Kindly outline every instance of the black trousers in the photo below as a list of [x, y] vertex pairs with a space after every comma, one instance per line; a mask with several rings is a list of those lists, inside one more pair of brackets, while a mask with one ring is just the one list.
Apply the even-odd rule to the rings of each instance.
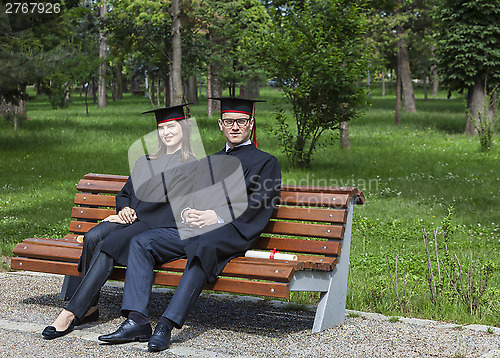
[[[110, 236], [119, 235], [123, 237], [132, 237], [139, 233], [143, 232], [148, 228], [145, 224], [138, 222], [131, 224], [120, 224], [107, 222], [103, 222], [90, 230], [85, 234], [82, 253], [80, 258], [79, 267], [83, 277], [80, 284], [71, 298], [65, 308], [73, 313], [78, 318], [83, 318], [90, 307], [97, 305], [99, 297], [100, 290], [111, 274], [115, 264], [115, 259], [100, 250], [105, 239]], [[128, 240], [123, 241], [128, 245]]]
[[86, 273], [79, 286], [72, 297], [67, 304], [65, 308], [81, 320], [89, 309], [89, 308], [96, 305], [99, 297], [100, 290], [111, 274], [114, 268], [114, 258], [99, 250], [102, 242], [97, 245], [95, 253]]
[[[154, 274], [153, 267], [159, 263], [164, 263], [176, 259], [185, 257], [184, 247], [189, 243], [189, 239], [184, 240], [180, 239], [177, 229], [158, 228], [150, 230], [134, 237], [131, 243], [129, 254], [122, 305], [122, 315], [127, 316], [129, 311], [136, 311], [148, 316], [147, 306], [150, 298]], [[208, 280], [199, 262], [193, 262], [190, 266], [186, 267], [175, 292], [166, 309], [162, 315], [175, 323], [178, 328], [183, 325]]]

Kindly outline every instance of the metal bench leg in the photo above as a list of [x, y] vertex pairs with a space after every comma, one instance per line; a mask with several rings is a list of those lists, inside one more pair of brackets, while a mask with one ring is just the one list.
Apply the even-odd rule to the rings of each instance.
[[81, 277], [74, 276], [70, 276], [66, 275], [64, 279], [60, 294], [59, 299], [66, 301], [70, 299], [80, 284], [81, 280]]
[[349, 204], [348, 213], [341, 253], [338, 263], [332, 272], [328, 292], [322, 292], [320, 298], [317, 308], [314, 322], [312, 332], [317, 332], [343, 324], [345, 320], [345, 312], [349, 264], [351, 239], [351, 233], [353, 212], [354, 200]]

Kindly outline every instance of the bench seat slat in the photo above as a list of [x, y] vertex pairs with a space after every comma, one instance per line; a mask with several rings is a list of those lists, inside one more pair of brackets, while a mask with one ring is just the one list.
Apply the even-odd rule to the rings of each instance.
[[[253, 281], [221, 277], [212, 283], [206, 286], [205, 289], [245, 294], [259, 295], [263, 295], [272, 297], [289, 298], [290, 292], [288, 283]], [[79, 276], [76, 263], [58, 262], [54, 261], [31, 259], [27, 258], [13, 257], [11, 261], [11, 265], [12, 269], [50, 273], [75, 276]], [[155, 272], [154, 284], [170, 286], [177, 286], [181, 277], [181, 273]], [[125, 270], [120, 268], [116, 268], [109, 279], [123, 281], [125, 277]]]
[[[239, 257], [234, 258], [230, 261], [235, 261], [258, 264], [266, 264], [270, 262], [274, 265], [285, 265], [290, 263], [294, 265], [295, 270], [309, 269], [324, 270], [328, 271], [333, 269], [334, 264], [336, 257], [320, 256], [298, 255], [298, 261], [275, 260]], [[297, 244], [306, 246], [305, 248], [301, 248], [296, 246], [280, 246], [279, 241], [283, 241], [285, 244], [294, 239], [269, 238], [263, 237], [258, 240], [258, 245], [264, 245], [267, 240], [267, 246], [262, 246], [256, 247], [261, 249], [280, 248], [280, 250], [290, 252], [301, 252], [310, 253], [316, 250], [308, 250], [307, 246], [311, 245], [315, 246], [320, 245], [329, 245], [326, 251], [328, 255], [335, 253], [335, 245], [338, 245], [339, 243], [327, 241], [319, 241], [309, 240], [305, 243], [300, 242], [305, 240], [297, 239]], [[23, 248], [28, 244], [43, 246], [52, 246], [77, 249], [81, 250], [82, 244], [72, 240], [39, 238], [30, 238], [25, 240], [21, 243], [17, 244], [13, 251], [14, 254], [20, 256], [26, 256], [26, 252]], [[340, 245], [337, 251], [340, 255]]]
[[[291, 278], [295, 272], [295, 264], [287, 264], [275, 265], [271, 262], [264, 264], [257, 265], [254, 263], [246, 263], [243, 257], [242, 259], [229, 262], [221, 273], [225, 276], [238, 277], [251, 279], [268, 280], [279, 282], [290, 282]], [[81, 248], [27, 244], [22, 243], [17, 245], [14, 251], [18, 255], [26, 258], [64, 262], [78, 262], [81, 252]], [[157, 270], [162, 270], [179, 272], [183, 272], [187, 262], [187, 259], [179, 259], [156, 267]]]
[[59, 246], [73, 248], [81, 248], [81, 244], [72, 239], [67, 239], [66, 237], [61, 239], [37, 238], [30, 238], [23, 240], [23, 242], [16, 245], [13, 252], [17, 254], [22, 255], [22, 251], [19, 249], [23, 246], [20, 245], [27, 244], [43, 245], [52, 246]]

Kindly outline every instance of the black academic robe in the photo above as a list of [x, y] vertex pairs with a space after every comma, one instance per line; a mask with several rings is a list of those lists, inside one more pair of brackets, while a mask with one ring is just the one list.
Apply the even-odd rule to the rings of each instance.
[[[219, 181], [218, 174], [226, 172], [217, 168], [218, 163], [217, 156], [229, 155], [238, 159], [241, 164], [246, 190], [246, 205], [244, 210], [237, 211], [240, 203], [232, 203], [233, 208], [225, 213], [226, 217], [221, 217], [227, 222], [223, 224], [214, 224], [214, 230], [205, 232], [191, 238], [186, 246], [185, 250], [189, 265], [195, 260], [199, 260], [209, 282], [215, 280], [230, 259], [243, 254], [247, 250], [253, 247], [272, 216], [279, 194], [281, 182], [281, 173], [279, 164], [276, 158], [270, 154], [258, 149], [252, 144], [235, 148], [228, 153], [223, 150], [211, 156], [214, 166], [211, 173], [206, 173], [206, 166], [198, 164], [197, 178], [201, 178], [201, 185], [199, 180], [195, 181], [195, 191], [206, 186], [207, 180], [214, 182]], [[213, 209], [221, 216], [221, 211], [217, 211], [218, 204], [214, 205], [204, 196], [194, 196], [194, 208], [201, 210]], [[227, 217], [234, 214], [234, 220]]]
[[[195, 158], [189, 158], [186, 162], [182, 158], [179, 150], [175, 153], [164, 155], [156, 159], [149, 160], [144, 156], [138, 159], [131, 174], [122, 189], [116, 196], [116, 213], [127, 206], [135, 210], [137, 217], [137, 221], [146, 224], [149, 229], [164, 227], [169, 228], [176, 228], [181, 221], [180, 214], [182, 208], [188, 205], [188, 195], [192, 190], [191, 172]], [[108, 239], [104, 239], [101, 250], [114, 258], [117, 263], [126, 266], [128, 259], [129, 245], [132, 237], [118, 237], [114, 236]]]

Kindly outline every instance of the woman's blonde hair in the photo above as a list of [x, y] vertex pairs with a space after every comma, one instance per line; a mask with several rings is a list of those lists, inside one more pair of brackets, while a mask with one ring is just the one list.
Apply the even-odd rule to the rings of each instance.
[[[191, 134], [191, 126], [186, 119], [176, 121], [181, 125], [182, 132], [181, 147], [181, 154], [182, 160], [186, 161], [191, 157], [196, 158], [192, 150], [190, 138]], [[148, 155], [148, 159], [156, 159], [163, 155], [167, 154], [167, 147], [160, 137], [157, 130], [158, 140], [158, 147], [157, 151], [153, 154]]]

